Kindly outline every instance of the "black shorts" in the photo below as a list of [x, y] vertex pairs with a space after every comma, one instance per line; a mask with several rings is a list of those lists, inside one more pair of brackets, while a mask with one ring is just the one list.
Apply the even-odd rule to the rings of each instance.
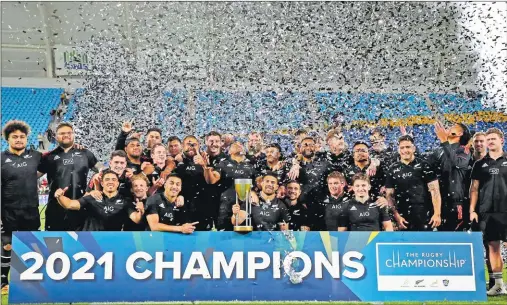
[[12, 208], [2, 208], [1, 221], [2, 219], [2, 235], [7, 235], [11, 236], [12, 232], [19, 231], [38, 231], [40, 226], [40, 217], [38, 208], [10, 209]]
[[499, 241], [503, 240], [503, 241], [507, 240], [507, 213], [480, 213], [480, 228], [483, 233], [483, 237], [484, 241]]
[[406, 231], [433, 231], [432, 226], [429, 222], [432, 216], [432, 212], [425, 208], [421, 207], [412, 206], [410, 213], [406, 212], [402, 214], [400, 213], [402, 217], [404, 217], [407, 222], [406, 227], [407, 227]]

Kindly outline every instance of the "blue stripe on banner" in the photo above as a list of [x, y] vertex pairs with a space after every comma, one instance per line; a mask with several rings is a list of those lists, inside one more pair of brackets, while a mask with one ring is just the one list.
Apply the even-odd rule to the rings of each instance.
[[[21, 259], [11, 274], [10, 303], [60, 302], [64, 303], [91, 302], [244, 301], [438, 301], [442, 300], [467, 301], [486, 301], [482, 238], [480, 233], [419, 232], [415, 233], [389, 232], [372, 233], [364, 232], [255, 232], [245, 235], [229, 232], [197, 232], [191, 235], [155, 232], [79, 232], [70, 234], [66, 232], [16, 232], [12, 252]], [[44, 251], [37, 253], [32, 246], [35, 240], [50, 240], [60, 238], [63, 252]]]

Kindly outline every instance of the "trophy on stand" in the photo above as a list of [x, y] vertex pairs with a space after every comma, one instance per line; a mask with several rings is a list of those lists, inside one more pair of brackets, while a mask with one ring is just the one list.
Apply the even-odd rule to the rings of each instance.
[[236, 203], [240, 205], [239, 201], [245, 202], [245, 206], [246, 218], [242, 225], [238, 225], [238, 217], [236, 217], [236, 223], [234, 227], [234, 232], [249, 232], [253, 231], [252, 221], [251, 216], [251, 212], [252, 208], [250, 200], [250, 193], [252, 185], [252, 179], [235, 179]]

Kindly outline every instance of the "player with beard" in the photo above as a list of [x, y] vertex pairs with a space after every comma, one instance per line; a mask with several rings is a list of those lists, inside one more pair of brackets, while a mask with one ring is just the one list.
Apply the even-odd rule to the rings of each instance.
[[212, 215], [213, 207], [209, 202], [206, 191], [207, 184], [215, 184], [219, 179], [219, 173], [209, 166], [209, 159], [205, 152], [199, 155], [199, 141], [193, 136], [186, 136], [183, 141], [183, 162], [179, 163], [174, 171], [183, 181], [181, 194], [189, 203], [188, 207], [191, 219], [199, 223], [196, 227], [198, 231], [210, 231], [213, 227], [213, 219]]
[[259, 161], [261, 161], [266, 157], [263, 153], [263, 139], [262, 135], [258, 132], [252, 132], [248, 134], [248, 140], [247, 147], [248, 149], [246, 157], [249, 159], [252, 164], [254, 164]]
[[288, 215], [289, 219], [288, 224], [288, 229], [295, 231], [310, 231], [310, 222], [308, 218], [308, 210], [306, 205], [299, 200], [301, 193], [301, 188], [300, 184], [296, 181], [291, 181], [286, 185], [287, 193], [285, 199], [282, 200], [285, 203], [288, 210]]
[[[140, 162], [147, 162], [151, 163], [151, 155], [150, 151], [155, 144], [162, 144], [162, 133], [161, 129], [153, 127], [148, 130], [146, 134], [146, 148], [142, 152], [140, 156]], [[126, 146], [127, 138], [133, 131], [133, 125], [131, 121], [127, 121], [122, 124], [121, 132], [117, 139], [115, 150], [124, 150]], [[141, 135], [140, 131], [131, 135], [131, 137], [140, 139]]]
[[8, 121], [3, 130], [4, 139], [8, 142], [8, 147], [1, 155], [1, 212], [2, 234], [1, 239], [2, 243], [1, 256], [1, 276], [2, 294], [7, 294], [9, 289], [8, 282], [8, 274], [10, 269], [10, 265], [12, 237], [12, 232], [19, 231], [39, 231], [40, 223], [37, 180], [43, 174], [37, 171], [42, 157], [40, 152], [26, 149], [28, 137], [30, 133], [30, 128], [24, 121]]
[[140, 223], [144, 212], [144, 206], [138, 199], [134, 207], [131, 198], [125, 198], [120, 195], [118, 191], [119, 182], [118, 175], [111, 170], [105, 170], [102, 179], [102, 200], [98, 200], [90, 195], [85, 196], [77, 200], [70, 199], [64, 195], [68, 188], [60, 188], [55, 191], [54, 195], [58, 202], [64, 209], [78, 211], [83, 214], [85, 219], [83, 231], [121, 231], [124, 223], [128, 219], [136, 223]]
[[308, 137], [302, 140], [300, 151], [302, 153], [293, 159], [292, 166], [288, 174], [287, 173], [288, 179], [296, 180], [302, 184], [302, 198], [308, 205], [310, 212], [313, 208], [312, 205], [317, 203], [321, 194], [325, 191], [325, 187], [327, 175], [334, 169], [331, 163], [325, 159], [320, 159], [315, 156], [315, 139]]
[[236, 194], [234, 186], [234, 179], [251, 179], [254, 183], [254, 168], [249, 159], [246, 158], [243, 145], [239, 142], [234, 142], [231, 146], [229, 152], [230, 155], [229, 159], [222, 161], [217, 168], [217, 176], [214, 178], [219, 180], [225, 190], [221, 195], [219, 212], [217, 224], [217, 228], [220, 230], [232, 230], [228, 220], [231, 216], [231, 211], [232, 205], [234, 205], [236, 201]]
[[[132, 202], [133, 208], [138, 202], [142, 203], [144, 209], [146, 210], [146, 205], [148, 197], [148, 193], [149, 181], [146, 176], [139, 174], [131, 177], [131, 193], [133, 198]], [[126, 220], [123, 226], [123, 231], [146, 231], [147, 225], [146, 218], [144, 214], [139, 223], [135, 223], [129, 219]]]
[[467, 172], [470, 160], [470, 154], [464, 147], [469, 141], [470, 137], [470, 133], [467, 127], [460, 123], [453, 125], [448, 131], [441, 122], [435, 122], [435, 131], [440, 142], [440, 146], [428, 157], [428, 161], [438, 175], [442, 196], [442, 213], [443, 223], [440, 230], [447, 231], [458, 231], [463, 230], [463, 205], [466, 199], [465, 192], [466, 194], [465, 186], [466, 180], [465, 176]]
[[507, 291], [503, 285], [502, 273], [503, 265], [501, 253], [501, 241], [507, 241], [507, 154], [503, 152], [504, 136], [502, 131], [496, 128], [491, 128], [486, 131], [486, 141], [489, 152], [482, 159], [475, 163], [472, 170], [472, 181], [470, 189], [470, 221], [474, 222], [478, 222], [483, 233], [483, 239], [489, 246], [488, 259], [491, 266], [490, 280], [492, 279], [496, 282], [487, 292], [487, 296], [506, 295]]
[[388, 167], [394, 162], [397, 161], [397, 156], [398, 158], [397, 152], [390, 147], [385, 143], [386, 139], [385, 134], [380, 128], [375, 128], [372, 132], [370, 138], [370, 142], [372, 146], [371, 149], [371, 154], [370, 152], [371, 157], [377, 159], [385, 166], [384, 171], [387, 171]]
[[167, 140], [169, 157], [173, 157], [174, 161], [178, 163], [182, 161], [182, 143], [180, 139], [176, 136], [172, 136]]
[[338, 224], [338, 231], [381, 231], [383, 226], [385, 231], [393, 231], [393, 226], [386, 208], [379, 207], [370, 197], [370, 190], [371, 186], [367, 175], [359, 173], [352, 178], [352, 185], [354, 192], [354, 198], [348, 201], [343, 213], [339, 215]]
[[308, 137], [308, 135], [307, 131], [303, 130], [298, 130], [295, 132], [294, 139], [294, 151], [292, 155], [289, 157], [296, 157], [299, 153], [300, 155], [301, 144], [303, 140], [304, 139]]
[[428, 163], [422, 159], [415, 156], [415, 147], [413, 137], [406, 135], [399, 138], [399, 161], [393, 164], [388, 171], [386, 181], [386, 196], [392, 207], [394, 207], [394, 217], [400, 229], [412, 231], [430, 231], [441, 225], [441, 200], [439, 186], [436, 174]]
[[58, 147], [43, 156], [40, 164], [39, 171], [47, 174], [48, 183], [50, 187], [50, 192], [45, 215], [46, 219], [45, 226], [46, 231], [76, 231], [82, 228], [84, 221], [83, 214], [72, 209], [68, 211], [62, 208], [56, 199], [55, 194], [56, 190], [66, 188], [65, 196], [71, 199], [81, 198], [85, 193], [87, 185], [87, 177], [90, 170], [99, 172], [102, 166], [97, 160], [91, 151], [87, 149], [78, 149], [74, 147], [74, 131], [72, 126], [68, 123], [60, 123], [56, 129]]
[[328, 160], [328, 161], [332, 163], [334, 168], [345, 168], [347, 164], [353, 163], [353, 157], [351, 153], [346, 149], [347, 145], [345, 141], [342, 133], [338, 133], [333, 130], [328, 133], [326, 141], [330, 151], [326, 153], [325, 156]]
[[371, 188], [371, 197], [376, 198], [381, 196], [382, 190], [385, 183], [385, 173], [382, 165], [378, 159], [370, 158], [369, 151], [369, 147], [367, 143], [362, 141], [357, 141], [353, 146], [353, 162], [348, 164], [347, 168], [343, 172], [349, 185], [351, 185], [353, 176], [359, 173], [368, 174], [371, 180], [370, 184]]
[[[124, 150], [115, 150], [111, 155], [109, 163], [109, 168], [116, 173], [119, 177], [119, 192], [123, 197], [127, 197], [131, 195], [131, 188], [130, 179], [132, 176], [132, 172], [126, 170], [128, 157]], [[88, 185], [87, 192], [91, 192], [92, 190], [96, 190], [101, 191], [102, 189], [101, 185], [102, 171], [93, 176]]]
[[312, 221], [315, 226], [315, 230], [322, 231], [338, 231], [338, 221], [339, 215], [343, 213], [349, 198], [345, 192], [346, 180], [342, 173], [336, 171], [329, 174], [327, 178], [328, 193], [322, 198], [316, 206], [319, 210], [314, 211], [314, 220]]
[[[206, 154], [202, 154], [207, 157], [207, 163], [209, 160], [209, 165], [207, 165], [207, 171], [212, 174], [219, 166], [220, 162], [227, 160], [228, 156], [221, 151], [222, 145], [221, 136], [218, 132], [212, 131], [205, 136], [206, 150]], [[220, 200], [222, 192], [225, 191], [225, 187], [218, 179], [214, 179], [212, 184], [210, 183], [206, 185], [205, 191], [207, 195], [206, 196], [210, 206], [209, 212], [209, 216], [212, 218], [215, 229], [218, 223], [218, 217], [220, 204]]]
[[[255, 231], [274, 231], [278, 229], [283, 230], [287, 230], [288, 228], [289, 216], [286, 205], [281, 200], [276, 197], [276, 192], [278, 188], [278, 179], [274, 176], [269, 174], [264, 176], [261, 185], [261, 191], [257, 202], [252, 203], [252, 224]], [[241, 209], [239, 204], [235, 204], [232, 209], [231, 225], [236, 225], [236, 217], [238, 217], [237, 221], [238, 225], [242, 224], [246, 218], [246, 213], [244, 204], [242, 204]]]
[[190, 223], [191, 216], [186, 206], [184, 205], [179, 206], [177, 203], [177, 199], [182, 189], [182, 179], [175, 175], [173, 174], [168, 176], [164, 186], [164, 193], [158, 193], [149, 198], [147, 202], [146, 218], [150, 229], [153, 231], [176, 232], [186, 234], [192, 234], [196, 228], [197, 222]]
[[259, 159], [254, 165], [255, 174], [256, 180], [256, 185], [260, 190], [260, 185], [263, 176], [270, 172], [276, 175], [279, 182], [279, 188], [277, 194], [277, 198], [283, 198], [285, 195], [285, 191], [286, 189], [283, 183], [286, 179], [286, 173], [288, 169], [285, 163], [281, 161], [281, 147], [277, 143], [273, 143], [266, 146], [265, 151], [265, 158]]

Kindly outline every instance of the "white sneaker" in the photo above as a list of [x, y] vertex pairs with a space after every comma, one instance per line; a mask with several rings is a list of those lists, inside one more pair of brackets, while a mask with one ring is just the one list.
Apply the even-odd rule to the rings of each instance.
[[490, 296], [507, 295], [507, 291], [504, 286], [503, 288], [501, 285], [495, 284], [491, 289], [487, 291], [487, 295]]

